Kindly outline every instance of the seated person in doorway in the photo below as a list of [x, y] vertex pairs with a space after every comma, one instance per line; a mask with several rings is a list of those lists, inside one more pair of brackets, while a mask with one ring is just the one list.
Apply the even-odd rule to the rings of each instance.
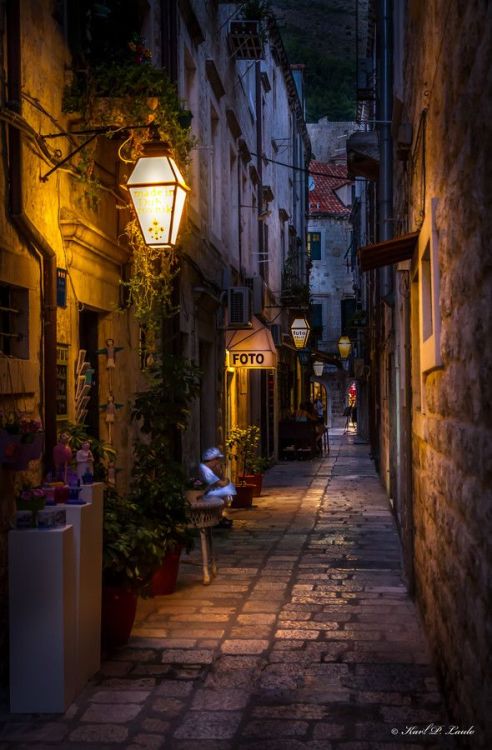
[[301, 403], [299, 407], [295, 413], [295, 421], [300, 422], [306, 422], [317, 421], [313, 406], [310, 402], [306, 401]]
[[[219, 497], [224, 499], [224, 501], [232, 495], [236, 495], [236, 488], [229, 479], [221, 477], [223, 473], [222, 464], [224, 456], [220, 450], [214, 446], [204, 451], [202, 457], [202, 461], [199, 465], [199, 474], [201, 479], [207, 484], [207, 488], [204, 493], [204, 499], [212, 497]], [[224, 516], [217, 526], [221, 528], [230, 528], [233, 522]]]

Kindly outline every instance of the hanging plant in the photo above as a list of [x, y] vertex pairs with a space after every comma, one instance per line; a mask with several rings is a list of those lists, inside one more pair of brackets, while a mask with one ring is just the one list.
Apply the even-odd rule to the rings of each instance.
[[[62, 107], [65, 113], [77, 113], [80, 117], [81, 129], [101, 128], [107, 126], [116, 128], [107, 134], [108, 139], [118, 137], [123, 133], [127, 136], [124, 145], [124, 160], [133, 162], [141, 155], [143, 146], [148, 136], [146, 126], [152, 123], [157, 129], [162, 140], [171, 143], [177, 161], [182, 166], [187, 165], [194, 140], [190, 130], [191, 113], [182, 106], [175, 87], [170, 81], [165, 70], [152, 65], [149, 51], [140, 40], [133, 39], [128, 45], [128, 54], [126, 59], [90, 66], [81, 71], [74, 71], [71, 84], [65, 88]], [[83, 149], [75, 168], [80, 178], [89, 183], [94, 183], [94, 149]]]
[[125, 231], [129, 244], [132, 249], [132, 270], [130, 278], [127, 282], [120, 282], [129, 290], [129, 301], [134, 307], [134, 314], [139, 323], [145, 327], [149, 349], [154, 349], [154, 340], [159, 331], [162, 318], [170, 317], [177, 312], [172, 300], [173, 287], [172, 283], [179, 269], [176, 253], [162, 248], [150, 248], [144, 242], [136, 217], [127, 224]]

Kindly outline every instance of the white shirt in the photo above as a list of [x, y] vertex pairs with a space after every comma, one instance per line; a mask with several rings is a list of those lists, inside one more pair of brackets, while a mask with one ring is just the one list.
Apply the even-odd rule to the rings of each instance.
[[220, 481], [220, 477], [216, 475], [210, 467], [203, 463], [199, 463], [199, 475], [208, 486], [204, 494], [207, 497], [225, 497], [237, 494], [235, 486], [230, 481], [226, 486], [213, 488], [213, 485]]

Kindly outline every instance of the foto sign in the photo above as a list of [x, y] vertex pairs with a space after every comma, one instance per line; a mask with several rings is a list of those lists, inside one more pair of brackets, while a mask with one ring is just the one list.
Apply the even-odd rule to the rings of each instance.
[[252, 369], [276, 368], [275, 355], [272, 351], [266, 350], [249, 350], [247, 351], [227, 350], [227, 366], [236, 368], [240, 367]]

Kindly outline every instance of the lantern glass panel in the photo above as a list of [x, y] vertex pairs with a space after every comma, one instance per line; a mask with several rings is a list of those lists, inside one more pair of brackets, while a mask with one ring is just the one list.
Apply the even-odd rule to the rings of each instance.
[[138, 160], [128, 180], [128, 185], [146, 184], [150, 183], [154, 184], [161, 183], [176, 183], [183, 187], [185, 190], [189, 190], [182, 175], [173, 158], [169, 156], [144, 156]]
[[[176, 187], [172, 185], [148, 185], [150, 186], [130, 187], [130, 192], [145, 243], [150, 246], [161, 246], [170, 244], [171, 223], [173, 218], [172, 212]], [[175, 224], [179, 227], [179, 223]]]
[[182, 215], [186, 199], [186, 192], [181, 187], [177, 187], [176, 192], [175, 203], [173, 217], [173, 223], [170, 241], [170, 244], [173, 245], [176, 243], [177, 236], [179, 229]]

